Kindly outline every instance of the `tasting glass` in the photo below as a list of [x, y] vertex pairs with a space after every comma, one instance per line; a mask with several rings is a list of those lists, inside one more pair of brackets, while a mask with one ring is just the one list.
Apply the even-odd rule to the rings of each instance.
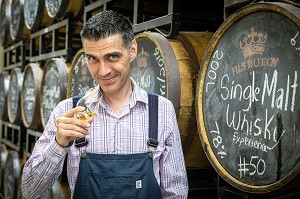
[[89, 117], [92, 117], [96, 115], [97, 110], [98, 106], [96, 105], [99, 103], [95, 102], [95, 98], [97, 97], [95, 93], [97, 93], [92, 90], [92, 88], [85, 93], [85, 95], [80, 98], [77, 103], [76, 106], [82, 106], [86, 108], [87, 109], [83, 112], [81, 112], [74, 114], [74, 117], [79, 119], [87, 121]]

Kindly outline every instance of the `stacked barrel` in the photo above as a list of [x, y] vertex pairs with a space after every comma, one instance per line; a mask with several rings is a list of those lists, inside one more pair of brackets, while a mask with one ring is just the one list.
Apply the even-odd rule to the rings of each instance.
[[[90, 74], [80, 40], [79, 33], [87, 18], [102, 10], [113, 9], [125, 14], [134, 24], [135, 36], [138, 46], [137, 58], [131, 63], [131, 75], [140, 87], [170, 99], [175, 107], [189, 180], [190, 188], [189, 198], [210, 198], [214, 196], [221, 198], [230, 198], [299, 197], [300, 143], [298, 119], [300, 110], [298, 104], [300, 99], [298, 82], [299, 34], [300, 25], [298, 4], [297, 0], [287, 3], [258, 3], [248, 0], [225, 0], [224, 4], [211, 10], [204, 10], [205, 20], [191, 1], [183, 2], [142, 0], [138, 2], [129, 0], [97, 1], [87, 1], [65, 0], [60, 1], [28, 0], [2, 0], [0, 18], [1, 30], [0, 39], [1, 45], [4, 49], [0, 77], [0, 114], [1, 120], [0, 167], [0, 193], [3, 198], [21, 198], [20, 179], [24, 163], [29, 156], [36, 140], [40, 137], [55, 106], [62, 100], [82, 93], [97, 85]], [[45, 197], [54, 198], [69, 198], [70, 194], [64, 171], [62, 175]], [[157, 27], [152, 26], [165, 10], [170, 10], [170, 6], [182, 15], [179, 22], [174, 16], [172, 23], [161, 27], [162, 20], [157, 22]], [[152, 22], [149, 26], [143, 26], [143, 20]], [[222, 21], [213, 22], [218, 16], [222, 16]], [[143, 15], [135, 19], [131, 18], [136, 14]]]

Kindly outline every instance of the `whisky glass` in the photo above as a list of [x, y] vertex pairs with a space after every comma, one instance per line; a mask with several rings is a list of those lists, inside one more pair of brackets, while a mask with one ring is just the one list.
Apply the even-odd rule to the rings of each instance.
[[86, 108], [87, 109], [83, 112], [79, 112], [74, 114], [74, 117], [78, 119], [80, 119], [86, 121], [91, 117], [95, 116], [98, 109], [98, 104], [99, 103], [95, 102], [95, 98], [97, 97], [95, 93], [90, 88], [85, 94], [85, 95], [80, 98], [77, 103], [76, 106], [82, 106]]

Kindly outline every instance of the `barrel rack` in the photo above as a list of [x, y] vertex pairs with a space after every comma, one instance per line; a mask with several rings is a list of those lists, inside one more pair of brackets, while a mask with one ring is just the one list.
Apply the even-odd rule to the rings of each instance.
[[19, 152], [20, 158], [22, 158], [23, 152], [24, 149], [23, 144], [25, 140], [25, 135], [26, 129], [21, 125], [17, 125], [7, 122], [0, 120], [0, 125], [1, 123], [0, 130], [1, 138], [1, 142], [13, 149]]
[[30, 62], [40, 61], [55, 57], [65, 57], [66, 62], [70, 62], [75, 52], [81, 48], [81, 41], [79, 37], [79, 34], [75, 32], [76, 25], [78, 29], [80, 25], [72, 23], [72, 17], [70, 16], [64, 20], [52, 25], [30, 35]]
[[[7, 121], [0, 120], [0, 134], [1, 134], [0, 138], [2, 143], [6, 145], [10, 148], [19, 152], [19, 158], [23, 158], [24, 147], [23, 145], [25, 141], [25, 132], [26, 130], [23, 125], [15, 124], [11, 123]], [[29, 61], [29, 56], [28, 58], [29, 52], [28, 45], [26, 45], [26, 38], [22, 36], [21, 40], [14, 44], [5, 48], [3, 52], [4, 52], [3, 59], [4, 57], [4, 65], [3, 70], [8, 71], [12, 69], [17, 67], [23, 69], [23, 68]]]
[[[168, 0], [168, 10], [166, 15], [150, 20], [142, 22], [140, 22], [139, 18], [139, 12], [141, 12], [139, 5], [139, 0], [134, 0], [133, 11], [133, 20], [132, 18], [133, 28], [134, 32], [136, 33], [148, 30], [154, 29], [162, 34], [167, 37], [172, 36], [177, 36], [179, 32], [180, 19], [178, 14], [174, 13], [173, 14], [173, 10], [174, 0]], [[107, 3], [114, 1], [112, 0], [100, 0], [86, 6], [85, 5], [84, 12], [84, 22], [89, 18], [92, 16], [91, 12], [103, 6], [103, 10], [107, 10]], [[166, 25], [170, 25], [170, 29], [168, 31], [164, 31], [158, 28]]]
[[4, 65], [3, 69], [5, 70], [9, 70], [15, 67], [21, 67], [21, 68], [27, 64], [29, 60], [28, 54], [29, 56], [29, 50], [27, 46], [26, 45], [26, 38], [23, 37], [20, 41], [4, 49]]

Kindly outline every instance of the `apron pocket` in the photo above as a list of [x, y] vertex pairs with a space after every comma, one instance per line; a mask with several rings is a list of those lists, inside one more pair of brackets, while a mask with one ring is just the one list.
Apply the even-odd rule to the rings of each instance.
[[136, 197], [136, 183], [135, 179], [129, 176], [110, 176], [112, 177], [103, 178], [101, 181], [101, 198], [109, 199], [114, 198], [123, 199], [135, 199]]

